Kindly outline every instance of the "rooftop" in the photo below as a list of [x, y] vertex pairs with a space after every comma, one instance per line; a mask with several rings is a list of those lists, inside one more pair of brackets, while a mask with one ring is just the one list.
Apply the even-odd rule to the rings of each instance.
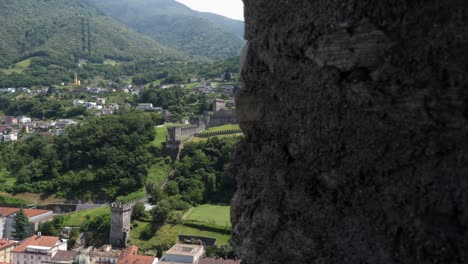
[[[47, 213], [51, 212], [49, 213], [53, 212], [49, 210], [29, 209], [23, 209], [26, 215], [30, 218], [43, 214]], [[6, 207], [0, 207], [0, 215], [3, 216], [8, 216], [17, 212], [21, 209], [20, 208]]]
[[67, 251], [59, 250], [54, 256], [52, 259], [53, 262], [59, 262], [74, 261], [77, 254], [77, 252], [75, 251]]
[[175, 255], [194, 256], [198, 254], [199, 252], [203, 250], [203, 247], [199, 245], [183, 244], [176, 244], [166, 252], [166, 254]]
[[42, 236], [34, 235], [20, 242], [20, 244], [15, 248], [11, 251], [18, 253], [25, 252], [28, 246], [41, 247], [46, 247], [51, 248], [56, 246], [58, 242], [62, 241], [59, 237], [47, 236]]
[[136, 246], [132, 246], [123, 251], [118, 262], [118, 264], [151, 264], [155, 261], [155, 257], [151, 256], [147, 256], [137, 255], [138, 247]]
[[11, 246], [13, 246], [18, 242], [16, 241], [6, 239], [0, 239], [0, 250], [7, 248]]

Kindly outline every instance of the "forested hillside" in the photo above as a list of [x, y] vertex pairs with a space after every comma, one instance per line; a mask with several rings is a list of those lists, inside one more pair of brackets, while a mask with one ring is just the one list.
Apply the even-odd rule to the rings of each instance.
[[159, 124], [165, 121], [160, 115], [136, 112], [123, 115], [117, 115], [93, 118], [67, 130], [67, 135], [50, 139], [46, 139], [40, 136], [34, 136], [14, 144], [0, 144], [0, 166], [8, 176], [15, 178], [16, 184], [10, 189], [4, 190], [12, 193], [25, 192], [55, 194], [60, 197], [85, 199], [113, 199], [120, 195], [125, 195], [143, 188], [146, 176], [153, 157], [147, 147], [148, 143], [154, 139], [154, 125]]
[[15, 61], [19, 61], [34, 56], [57, 58], [63, 61], [67, 60], [72, 61], [77, 58], [109, 58], [126, 61], [141, 58], [153, 58], [163, 60], [178, 58], [184, 58], [181, 54], [160, 44], [155, 40], [134, 31], [117, 21], [105, 15], [86, 1], [76, 0], [1, 0], [0, 5], [0, 33], [2, 37], [0, 43], [0, 67], [5, 67]]
[[238, 55], [243, 43], [243, 31], [244, 23], [241, 21], [234, 20], [213, 14], [197, 12], [173, 0], [88, 0], [97, 6], [107, 14], [120, 21], [139, 32], [149, 36], [159, 42], [183, 52], [191, 55], [207, 57], [216, 60], [230, 57]]

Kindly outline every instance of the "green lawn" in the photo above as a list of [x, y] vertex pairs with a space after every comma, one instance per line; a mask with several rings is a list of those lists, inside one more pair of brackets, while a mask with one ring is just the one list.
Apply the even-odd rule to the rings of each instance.
[[185, 88], [190, 89], [192, 89], [200, 85], [200, 82], [194, 82], [196, 83], [191, 83], [185, 84]]
[[113, 60], [107, 59], [105, 60], [104, 61], [104, 65], [109, 65], [114, 66], [118, 65], [118, 62]]
[[165, 159], [161, 158], [159, 158], [156, 163], [151, 166], [149, 170], [147, 179], [147, 183], [156, 183], [160, 185], [164, 182], [171, 170], [171, 168], [170, 164], [165, 164]]
[[229, 130], [240, 129], [239, 125], [237, 124], [228, 124], [226, 125], [214, 127], [211, 127], [206, 130], [207, 131], [212, 132], [216, 132], [225, 130]]
[[[184, 235], [189, 235], [211, 237], [217, 239], [216, 245], [218, 246], [227, 244], [230, 236], [213, 232], [205, 231], [190, 227], [184, 226], [180, 224], [175, 225], [167, 224], [164, 225], [157, 230], [153, 230], [150, 223], [142, 222], [138, 221], [134, 221], [132, 225], [132, 229], [130, 233], [130, 243], [138, 246], [143, 250], [148, 250], [165, 244], [169, 246], [176, 243], [179, 234]], [[152, 237], [147, 237], [148, 233]]]
[[214, 205], [204, 204], [206, 205], [201, 205], [197, 207], [193, 208], [185, 215], [184, 220], [190, 220], [201, 221], [223, 227], [227, 225], [229, 226], [231, 225], [230, 220], [230, 206], [226, 206]]
[[20, 74], [24, 72], [26, 68], [28, 68], [29, 67], [31, 63], [31, 59], [26, 59], [28, 60], [19, 61], [21, 62], [16, 63], [14, 68], [9, 69], [5, 69], [3, 70], [6, 74], [10, 75], [8, 74], [16, 73]]
[[77, 212], [72, 213], [65, 216], [65, 219], [63, 225], [66, 226], [77, 227], [79, 226], [90, 217], [95, 217], [108, 214], [110, 215], [110, 208], [106, 206], [107, 207], [104, 207], [93, 209]]
[[166, 141], [166, 137], [168, 133], [166, 125], [162, 126], [159, 126], [155, 128], [156, 137], [155, 138], [151, 143], [153, 145], [159, 148], [160, 148], [164, 147], [161, 145]]
[[203, 230], [186, 226], [182, 225], [178, 225], [179, 227], [179, 233], [182, 235], [202, 236], [205, 237], [216, 238], [216, 245], [219, 246], [227, 244], [230, 237], [230, 235], [222, 234], [214, 232], [208, 231]]

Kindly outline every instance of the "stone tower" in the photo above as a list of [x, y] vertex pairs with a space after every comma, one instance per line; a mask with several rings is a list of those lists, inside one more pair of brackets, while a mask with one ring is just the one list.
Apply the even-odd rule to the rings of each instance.
[[132, 212], [133, 204], [112, 203], [110, 209], [111, 207], [111, 227], [109, 241], [110, 244], [115, 247], [126, 247], [126, 245], [130, 229], [131, 214]]
[[213, 112], [217, 112], [221, 110], [221, 109], [225, 109], [226, 107], [226, 102], [225, 104], [224, 100], [219, 99], [215, 99], [213, 102]]

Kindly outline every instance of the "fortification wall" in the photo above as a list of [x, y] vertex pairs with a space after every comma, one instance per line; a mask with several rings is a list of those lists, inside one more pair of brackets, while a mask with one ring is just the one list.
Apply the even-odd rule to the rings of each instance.
[[237, 115], [235, 110], [224, 110], [216, 112], [212, 114], [207, 118], [208, 122], [208, 126], [206, 127], [211, 127], [220, 126], [228, 124], [238, 124], [238, 120]]

